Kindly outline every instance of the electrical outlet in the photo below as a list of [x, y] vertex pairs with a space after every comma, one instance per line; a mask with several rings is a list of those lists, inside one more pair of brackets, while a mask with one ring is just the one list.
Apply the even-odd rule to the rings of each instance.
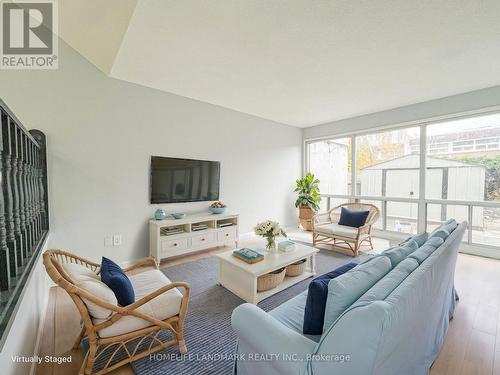
[[116, 234], [114, 235], [113, 236], [113, 246], [120, 246], [122, 242], [122, 238], [121, 234]]
[[113, 246], [113, 237], [111, 236], [105, 236], [104, 239], [104, 245], [105, 247], [109, 247]]

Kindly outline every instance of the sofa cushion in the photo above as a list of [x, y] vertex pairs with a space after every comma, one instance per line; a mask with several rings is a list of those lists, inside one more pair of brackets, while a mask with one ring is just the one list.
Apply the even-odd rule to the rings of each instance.
[[411, 240], [415, 241], [418, 245], [418, 247], [422, 246], [427, 240], [429, 236], [430, 235], [426, 232], [424, 232], [410, 237], [398, 245], [400, 246], [405, 244], [411, 241]]
[[385, 250], [382, 254], [390, 259], [392, 267], [396, 266], [409, 255], [419, 248], [418, 243], [414, 240], [410, 240], [402, 245], [398, 246]]
[[407, 258], [403, 260], [356, 301], [353, 307], [377, 300], [383, 300], [395, 290], [400, 283], [420, 265], [415, 259]]
[[456, 219], [450, 219], [444, 223], [440, 226], [434, 229], [429, 236], [429, 238], [435, 237], [439, 237], [443, 239], [444, 240], [446, 240], [450, 233], [454, 231], [458, 225], [458, 223], [454, 220]]
[[341, 225], [353, 227], [358, 228], [364, 225], [369, 214], [369, 210], [351, 210], [345, 207], [341, 207], [341, 211], [340, 218], [338, 224]]
[[120, 305], [125, 306], [135, 302], [135, 296], [133, 287], [128, 277], [116, 263], [106, 257], [102, 257], [101, 270], [101, 279], [108, 287], [112, 289]]
[[304, 311], [306, 303], [308, 291], [307, 290], [280, 305], [268, 313], [285, 326], [306, 337], [316, 342], [320, 341], [321, 335], [303, 334], [303, 330]]
[[443, 238], [436, 236], [434, 237], [430, 237], [426, 243], [416, 251], [409, 255], [409, 257], [414, 259], [420, 264], [440, 246], [444, 243], [444, 242]]
[[451, 232], [450, 233], [454, 231], [458, 226], [458, 224], [455, 219], [449, 219], [441, 226], [449, 232]]
[[81, 264], [71, 263], [62, 263], [62, 266], [64, 270], [70, 277], [73, 281], [77, 281], [74, 279], [79, 279], [84, 277], [86, 278], [90, 278], [98, 280], [100, 280], [100, 278], [98, 274], [85, 266]]
[[[173, 288], [151, 300], [136, 309], [144, 314], [160, 320], [164, 320], [179, 313], [182, 299], [182, 295], [177, 288]], [[130, 280], [135, 292], [136, 299], [139, 300], [153, 292], [171, 283], [171, 282], [160, 270], [151, 270], [130, 276]], [[122, 334], [151, 326], [150, 322], [134, 316], [126, 315], [111, 325], [98, 331], [100, 337], [108, 337]], [[94, 324], [102, 323], [105, 319], [93, 319]]]
[[324, 319], [323, 332], [325, 332], [346, 309], [350, 306], [379, 280], [387, 274], [392, 268], [390, 259], [385, 256], [376, 256], [368, 262], [361, 264], [340, 276], [330, 281]]
[[428, 237], [431, 238], [440, 238], [444, 240], [446, 240], [450, 233], [449, 231], [443, 228], [439, 228], [439, 229], [431, 233], [432, 234]]
[[[107, 285], [102, 282], [97, 274], [83, 265], [71, 263], [62, 263], [62, 267], [74, 283], [74, 285], [96, 297], [104, 301], [113, 305], [117, 305], [118, 303], [115, 295], [111, 289]], [[100, 306], [93, 302], [87, 299], [82, 297], [83, 302], [86, 304], [89, 313], [92, 317], [105, 319], [111, 315], [113, 311]]]
[[[358, 233], [358, 229], [353, 227], [343, 225], [335, 224], [325, 224], [321, 225], [315, 226], [315, 232], [316, 232], [330, 236], [335, 233], [336, 235], [355, 239]], [[360, 236], [365, 238], [369, 234], [365, 233]]]
[[328, 287], [329, 281], [341, 275], [355, 267], [358, 264], [352, 262], [339, 267], [334, 270], [313, 279], [309, 285], [308, 289], [307, 298], [304, 311], [303, 324], [303, 334], [321, 335], [322, 333], [325, 313], [325, 309], [328, 292]]

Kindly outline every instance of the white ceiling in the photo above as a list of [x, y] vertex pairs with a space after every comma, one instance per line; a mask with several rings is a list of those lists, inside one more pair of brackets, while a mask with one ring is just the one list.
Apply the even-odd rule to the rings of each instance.
[[109, 74], [136, 5], [138, 0], [108, 0], [104, 2], [99, 0], [58, 0], [59, 23], [58, 32], [59, 36], [105, 73]]
[[[100, 2], [108, 17], [86, 17], [96, 24], [114, 31], [113, 37], [103, 35], [96, 48], [92, 38], [75, 38], [77, 28], [85, 36], [88, 27], [77, 22], [81, 16], [72, 18], [73, 36], [66, 32], [65, 40], [95, 64], [105, 52], [119, 50], [102, 58], [100, 68], [112, 77], [143, 85], [295, 126], [304, 127], [434, 99], [500, 84], [500, 0], [454, 0], [429, 2], [401, 0], [354, 1], [326, 0], [228, 0], [209, 1], [189, 0], [128, 0], [126, 6], [114, 16], [113, 9], [118, 1]], [[60, 29], [64, 31], [65, 13], [60, 12]], [[73, 0], [84, 4], [95, 3], [95, 0]], [[81, 6], [78, 11], [82, 13], [88, 6]], [[123, 24], [129, 20], [128, 29], [124, 30]], [[125, 35], [117, 38], [116, 29]]]

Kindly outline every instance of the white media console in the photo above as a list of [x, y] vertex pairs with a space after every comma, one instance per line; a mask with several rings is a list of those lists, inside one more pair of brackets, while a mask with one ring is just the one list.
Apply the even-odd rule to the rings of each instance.
[[188, 214], [181, 219], [150, 220], [149, 224], [150, 238], [150, 254], [158, 263], [163, 259], [188, 253], [233, 243], [238, 244], [238, 214], [215, 214], [204, 212]]

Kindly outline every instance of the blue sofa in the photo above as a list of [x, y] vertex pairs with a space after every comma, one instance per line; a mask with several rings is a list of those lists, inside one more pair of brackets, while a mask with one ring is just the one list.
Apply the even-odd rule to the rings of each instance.
[[[415, 246], [400, 259], [390, 258], [391, 249], [354, 268], [336, 279], [336, 294], [332, 294], [333, 279], [330, 284], [322, 335], [303, 335], [302, 328], [307, 290], [268, 313], [253, 305], [245, 303], [237, 307], [232, 313], [232, 326], [238, 337], [238, 355], [234, 371], [241, 375], [260, 374], [322, 374], [362, 375], [369, 374], [392, 375], [420, 375], [427, 374], [443, 343], [455, 305], [454, 290], [454, 273], [458, 250], [466, 227], [465, 221], [458, 226], [453, 219], [431, 233], [426, 241]], [[372, 285], [360, 287], [360, 274], [371, 271]], [[342, 284], [353, 285], [354, 292], [347, 287], [340, 291]], [[347, 304], [345, 311], [339, 311], [339, 305]], [[377, 274], [383, 274], [377, 281]]]

